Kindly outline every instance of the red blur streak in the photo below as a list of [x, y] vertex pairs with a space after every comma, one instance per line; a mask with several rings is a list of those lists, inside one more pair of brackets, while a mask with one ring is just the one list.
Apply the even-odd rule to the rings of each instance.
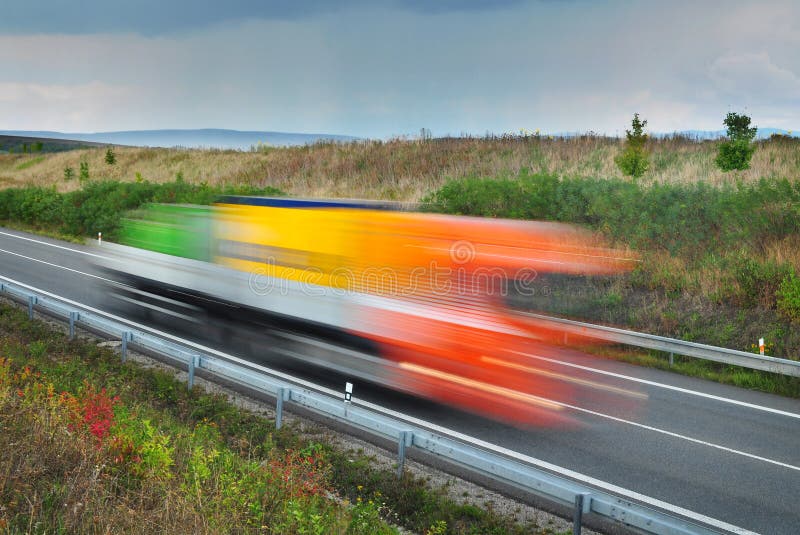
[[[605, 275], [630, 269], [637, 260], [622, 252], [600, 247], [595, 236], [562, 224], [419, 215], [404, 221], [404, 233], [391, 233], [388, 242], [404, 234], [408, 241], [402, 244], [410, 254], [397, 259], [396, 267], [401, 269], [434, 262], [454, 268], [451, 291], [443, 294], [421, 284], [414, 296], [390, 298], [399, 306], [365, 306], [358, 315], [365, 329], [360, 334], [379, 342], [383, 356], [395, 362], [395, 386], [409, 392], [518, 425], [542, 427], [574, 427], [578, 422], [562, 404], [571, 402], [580, 391], [593, 391], [597, 386], [580, 378], [582, 372], [556, 370], [557, 364], [540, 361], [533, 366], [525, 356], [532, 346], [549, 346], [551, 355], [559, 355], [553, 346], [565, 342], [565, 330], [556, 325], [542, 323], [507, 310], [500, 299], [479, 283], [481, 270], [499, 270], [508, 280], [524, 269], [559, 273]], [[454, 257], [451, 246], [457, 243], [468, 243], [466, 259]], [[569, 342], [574, 343], [591, 339], [569, 333]], [[605, 393], [594, 399], [615, 403]]]

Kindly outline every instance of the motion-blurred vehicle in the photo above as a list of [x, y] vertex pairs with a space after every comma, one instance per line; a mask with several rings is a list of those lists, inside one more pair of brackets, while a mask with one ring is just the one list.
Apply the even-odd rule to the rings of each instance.
[[224, 197], [214, 206], [153, 205], [125, 220], [119, 244], [104, 244], [101, 264], [118, 283], [112, 292], [117, 300], [209, 332], [217, 331], [222, 341], [238, 335], [229, 325], [253, 325], [267, 336], [258, 354], [274, 351], [304, 365], [319, 367], [506, 421], [528, 425], [556, 425], [570, 420], [561, 400], [572, 400], [576, 389], [609, 390], [573, 372], [567, 373], [545, 359], [531, 360], [531, 349], [544, 346], [556, 348], [564, 334], [506, 306], [506, 293], [534, 291], [538, 273], [610, 274], [631, 268], [631, 259], [598, 243], [595, 236], [563, 224], [463, 217], [405, 211], [385, 203], [246, 197]]

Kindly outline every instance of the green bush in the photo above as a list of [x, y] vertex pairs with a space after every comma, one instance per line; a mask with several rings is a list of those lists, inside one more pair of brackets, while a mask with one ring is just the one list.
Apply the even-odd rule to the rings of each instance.
[[89, 164], [85, 161], [81, 161], [79, 167], [80, 171], [79, 172], [79, 179], [81, 182], [88, 181], [90, 177], [89, 176]]
[[766, 308], [776, 308], [776, 292], [782, 287], [788, 275], [792, 272], [790, 266], [768, 261], [760, 261], [750, 257], [741, 257], [734, 263], [733, 272], [739, 287], [738, 301], [745, 307], [751, 307], [760, 306]]
[[721, 170], [727, 172], [733, 170], [745, 170], [749, 168], [749, 163], [753, 154], [755, 149], [749, 141], [745, 140], [730, 140], [732, 141], [721, 142], [719, 148], [719, 152], [715, 162]]
[[647, 120], [640, 120], [638, 113], [635, 113], [632, 122], [632, 130], [626, 130], [626, 147], [622, 154], [615, 158], [615, 162], [624, 175], [639, 178], [646, 172], [649, 166], [649, 157], [645, 148], [645, 144], [647, 136], [643, 131], [647, 124]]
[[776, 294], [778, 311], [785, 317], [794, 322], [800, 322], [800, 279], [792, 268], [784, 277]]
[[156, 184], [145, 181], [135, 183], [111, 181], [86, 182], [81, 189], [64, 194], [59, 193], [53, 188], [29, 187], [0, 190], [0, 220], [14, 221], [49, 229], [73, 236], [95, 236], [98, 231], [103, 232], [104, 237], [111, 240], [116, 239], [121, 219], [125, 212], [151, 202], [164, 203], [211, 204], [221, 195], [284, 195], [281, 191], [271, 187], [261, 188], [245, 185], [210, 186], [206, 183], [194, 184], [178, 181], [170, 183]]
[[746, 115], [729, 112], [723, 122], [727, 127], [727, 134], [728, 140], [720, 143], [718, 155], [715, 162], [722, 171], [741, 170], [748, 169], [750, 160], [755, 149], [752, 142], [756, 135], [758, 129], [749, 127], [751, 119]]
[[58, 220], [62, 209], [63, 197], [53, 188], [31, 187], [21, 189], [13, 188], [0, 191], [0, 219], [15, 221], [31, 225], [39, 225], [43, 222]]

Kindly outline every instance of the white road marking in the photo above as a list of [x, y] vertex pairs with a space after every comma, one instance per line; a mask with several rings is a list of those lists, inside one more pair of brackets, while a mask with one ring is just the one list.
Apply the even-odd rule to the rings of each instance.
[[800, 471], [800, 466], [793, 465], [731, 448], [680, 434], [613, 416], [561, 402], [555, 402], [560, 404], [566, 408], [604, 418], [661, 434], [694, 443], [742, 456], [798, 471]]
[[4, 249], [0, 249], [0, 252], [20, 257], [25, 259], [44, 264], [57, 268], [80, 274], [85, 276], [94, 278], [108, 282], [116, 284], [116, 282], [110, 279], [99, 276], [74, 269], [52, 263], [10, 251]]
[[562, 381], [616, 393], [625, 396], [635, 397], [641, 399], [648, 399], [649, 395], [605, 384], [587, 380], [538, 368], [518, 364], [482, 355], [481, 360], [488, 363], [501, 366], [536, 375], [553, 378]]
[[800, 419], [800, 414], [781, 410], [723, 397], [648, 380], [625, 375], [617, 373], [554, 359], [528, 353], [515, 351], [515, 353], [535, 359], [583, 370], [595, 373], [665, 389], [714, 400], [720, 402], [727, 403], [752, 409], [771, 413], [792, 418]]
[[86, 251], [85, 251], [51, 243], [10, 233], [6, 232], [0, 231], [0, 235], [2, 235], [18, 239], [32, 242], [52, 247], [70, 251], [72, 252], [94, 257], [108, 259], [107, 257]]
[[467, 386], [477, 390], [527, 403], [531, 405], [537, 405], [552, 410], [560, 410], [565, 405], [542, 397], [502, 387], [492, 384], [467, 378], [409, 362], [401, 362], [397, 364], [399, 368], [453, 383]]

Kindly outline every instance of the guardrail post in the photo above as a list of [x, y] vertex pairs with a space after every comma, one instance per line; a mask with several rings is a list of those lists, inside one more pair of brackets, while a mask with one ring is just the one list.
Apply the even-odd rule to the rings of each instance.
[[28, 310], [29, 320], [33, 320], [34, 316], [34, 306], [37, 302], [37, 297], [31, 294], [28, 298]]
[[123, 363], [126, 362], [127, 354], [127, 348], [128, 342], [132, 337], [132, 333], [129, 331], [123, 331], [121, 339], [121, 360]]
[[189, 360], [188, 367], [188, 381], [187, 385], [189, 390], [191, 391], [194, 385], [195, 367], [200, 367], [200, 357], [196, 355], [192, 355]]
[[276, 430], [280, 429], [282, 425], [282, 419], [283, 405], [284, 399], [287, 389], [283, 387], [278, 388], [276, 398], [276, 409], [275, 426]]
[[575, 505], [573, 521], [573, 535], [580, 535], [582, 528], [582, 516], [584, 512], [589, 512], [591, 503], [591, 495], [588, 493], [577, 493], [575, 499]]
[[75, 337], [75, 324], [78, 318], [78, 311], [70, 311], [69, 316], [69, 339], [72, 341]]
[[670, 352], [669, 357], [669, 366], [672, 367], [674, 363], [674, 353], [672, 352]]
[[401, 478], [404, 470], [404, 466], [406, 453], [405, 454], [407, 441], [410, 445], [413, 439], [413, 432], [409, 431], [400, 431], [398, 439], [398, 460], [397, 477]]

